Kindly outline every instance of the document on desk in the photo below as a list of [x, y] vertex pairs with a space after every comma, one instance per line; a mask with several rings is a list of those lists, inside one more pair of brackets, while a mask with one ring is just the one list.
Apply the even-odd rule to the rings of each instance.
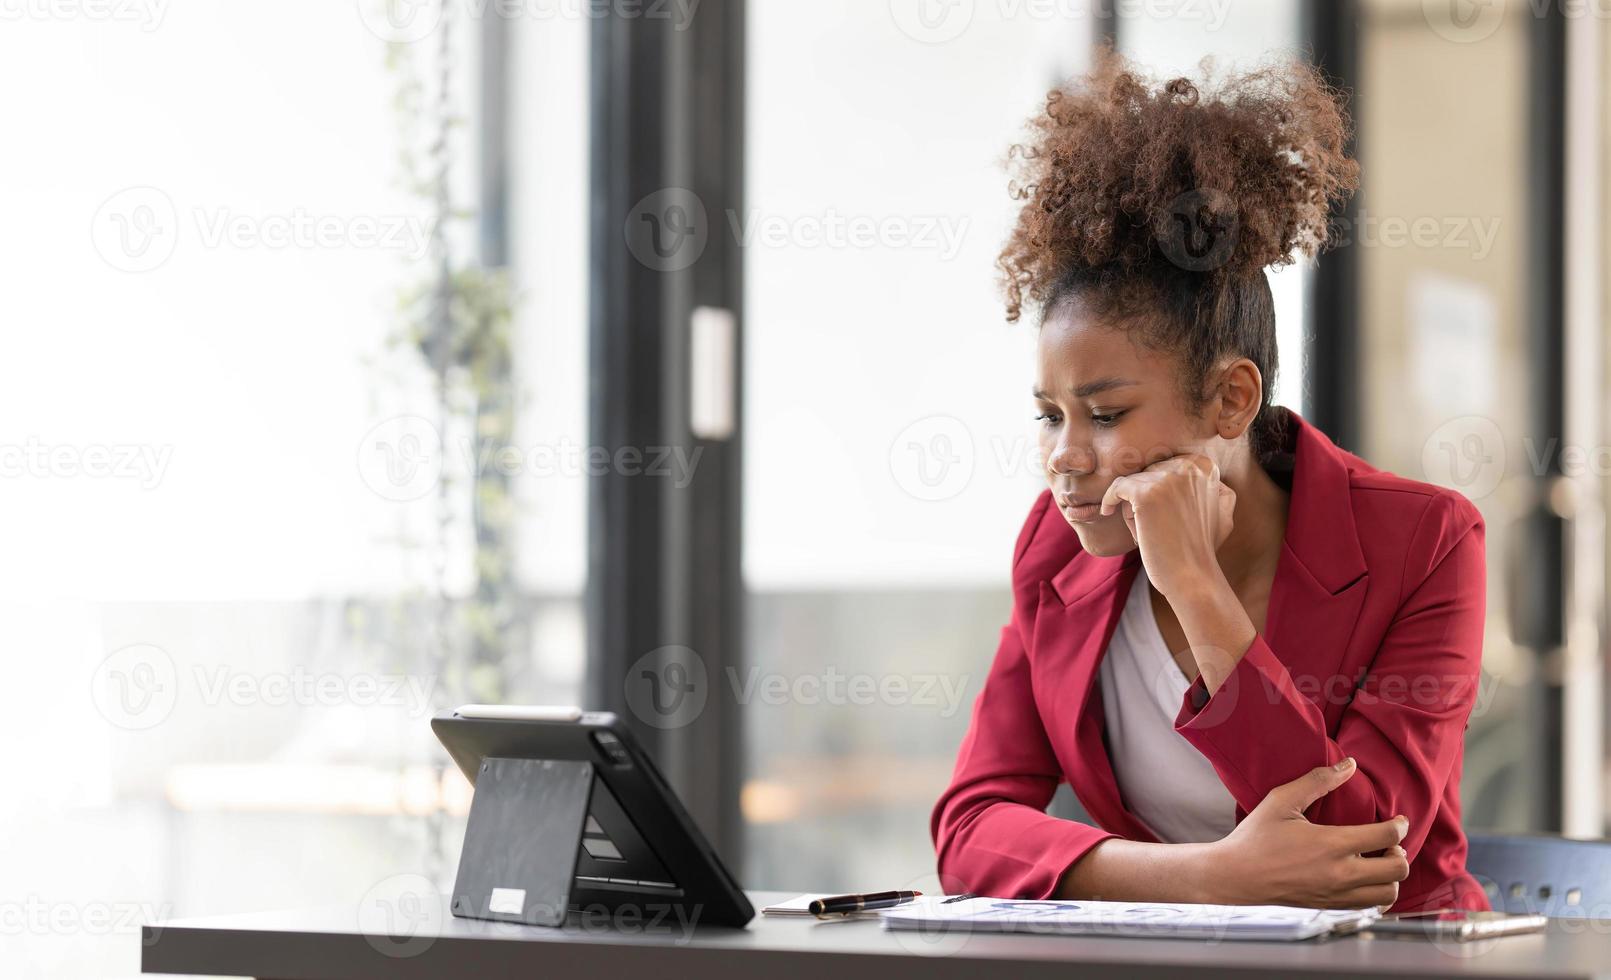
[[1281, 906], [1239, 906], [1090, 901], [1041, 901], [982, 898], [945, 902], [926, 898], [880, 913], [887, 930], [1011, 932], [1063, 935], [1097, 935], [1218, 940], [1294, 941], [1357, 931], [1381, 916], [1377, 909], [1349, 910], [1320, 910]]

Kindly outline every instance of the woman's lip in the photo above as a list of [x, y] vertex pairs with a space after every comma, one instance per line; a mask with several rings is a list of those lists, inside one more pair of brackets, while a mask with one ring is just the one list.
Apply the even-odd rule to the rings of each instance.
[[1063, 511], [1069, 520], [1083, 523], [1093, 521], [1101, 516], [1101, 506], [1098, 502], [1089, 504], [1067, 504], [1063, 506]]

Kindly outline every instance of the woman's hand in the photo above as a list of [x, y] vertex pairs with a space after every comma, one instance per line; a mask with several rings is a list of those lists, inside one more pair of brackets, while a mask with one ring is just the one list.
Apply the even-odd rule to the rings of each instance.
[[1353, 759], [1345, 759], [1345, 768], [1321, 767], [1276, 788], [1225, 838], [1211, 846], [1217, 901], [1232, 904], [1273, 904], [1329, 908], [1360, 908], [1391, 905], [1397, 901], [1399, 884], [1409, 873], [1407, 854], [1400, 846], [1409, 825], [1403, 816], [1379, 823], [1349, 826], [1311, 824], [1303, 815], [1306, 809], [1322, 796], [1342, 785], [1357, 770]]
[[1102, 515], [1119, 510], [1138, 545], [1149, 581], [1166, 597], [1175, 598], [1213, 582], [1221, 574], [1215, 553], [1231, 532], [1236, 493], [1220, 482], [1218, 464], [1203, 454], [1181, 454], [1159, 461], [1135, 473], [1114, 479], [1101, 502]]

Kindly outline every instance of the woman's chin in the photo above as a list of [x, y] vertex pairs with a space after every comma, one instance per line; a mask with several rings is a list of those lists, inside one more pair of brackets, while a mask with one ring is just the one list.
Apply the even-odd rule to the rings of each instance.
[[1069, 522], [1079, 537], [1083, 550], [1091, 555], [1099, 557], [1110, 557], [1123, 555], [1136, 548], [1136, 542], [1129, 532], [1128, 528], [1119, 522], [1102, 521], [1096, 524]]

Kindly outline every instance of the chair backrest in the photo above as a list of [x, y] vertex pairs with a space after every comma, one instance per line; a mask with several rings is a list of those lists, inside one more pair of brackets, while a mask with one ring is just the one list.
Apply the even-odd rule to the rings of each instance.
[[1470, 834], [1467, 869], [1485, 889], [1493, 909], [1510, 913], [1541, 913], [1552, 917], [1611, 919], [1611, 840], [1577, 840], [1541, 835], [1510, 836]]

